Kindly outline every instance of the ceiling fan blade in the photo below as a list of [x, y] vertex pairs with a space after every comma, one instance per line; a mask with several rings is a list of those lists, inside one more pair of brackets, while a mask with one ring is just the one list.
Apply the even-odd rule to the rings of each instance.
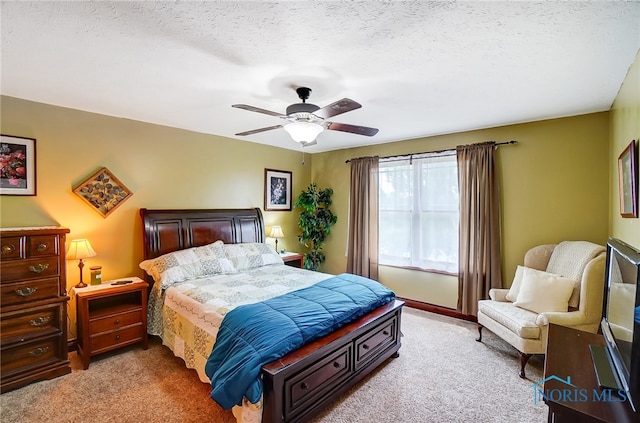
[[367, 127], [334, 122], [325, 122], [325, 128], [329, 130], [333, 130], [352, 133], [361, 135], [370, 136], [377, 134], [379, 130], [376, 128]]
[[317, 110], [313, 114], [324, 119], [325, 119], [363, 107], [362, 105], [348, 98], [344, 98]]
[[266, 127], [252, 130], [234, 134], [237, 136], [243, 136], [250, 135], [275, 129], [281, 128], [284, 126], [280, 125], [276, 125], [274, 126]]
[[233, 104], [232, 107], [246, 110], [265, 114], [278, 117], [286, 118], [286, 115], [284, 115], [280, 113], [267, 110], [244, 104]]
[[302, 147], [306, 147], [315, 145], [317, 144], [317, 140], [312, 140], [314, 141], [306, 142], [301, 142]]

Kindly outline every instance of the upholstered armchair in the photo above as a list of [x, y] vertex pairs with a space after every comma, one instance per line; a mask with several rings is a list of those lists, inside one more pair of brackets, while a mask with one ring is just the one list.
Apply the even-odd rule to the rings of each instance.
[[479, 301], [477, 318], [479, 335], [478, 342], [482, 342], [482, 329], [485, 327], [517, 349], [521, 358], [520, 378], [525, 378], [525, 367], [532, 354], [544, 354], [546, 349], [548, 325], [552, 323], [594, 333], [598, 330], [602, 315], [605, 260], [605, 247], [585, 241], [564, 241], [558, 244], [543, 245], [532, 248], [524, 256], [524, 266], [518, 266], [512, 285], [510, 289], [492, 289], [489, 293], [490, 299]]

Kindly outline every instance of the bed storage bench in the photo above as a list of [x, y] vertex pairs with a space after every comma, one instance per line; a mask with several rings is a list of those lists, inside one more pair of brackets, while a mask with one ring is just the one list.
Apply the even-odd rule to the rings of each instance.
[[264, 406], [263, 423], [297, 422], [306, 421], [312, 415], [316, 415], [338, 397], [362, 379], [372, 370], [390, 357], [397, 357], [400, 346], [400, 326], [403, 301], [396, 300], [380, 308], [358, 320], [283, 357], [263, 367]]

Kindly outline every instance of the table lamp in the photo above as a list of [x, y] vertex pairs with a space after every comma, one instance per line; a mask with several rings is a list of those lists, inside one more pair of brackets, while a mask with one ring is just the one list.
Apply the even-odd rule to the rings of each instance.
[[277, 253], [278, 251], [278, 239], [280, 238], [284, 238], [284, 235], [282, 230], [280, 226], [273, 226], [271, 229], [270, 233], [270, 237], [275, 239], [275, 247]]
[[87, 286], [83, 281], [83, 268], [84, 266], [83, 259], [96, 256], [96, 253], [87, 239], [76, 239], [71, 241], [69, 248], [66, 255], [66, 260], [79, 260], [78, 266], [80, 270], [80, 282], [73, 287], [77, 288], [83, 288]]

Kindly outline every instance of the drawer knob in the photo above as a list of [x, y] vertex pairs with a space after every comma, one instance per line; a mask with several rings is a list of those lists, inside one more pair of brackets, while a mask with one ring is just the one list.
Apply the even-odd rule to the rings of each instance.
[[308, 383], [307, 385], [305, 382], [302, 382], [300, 386], [302, 390], [306, 390], [305, 391], [309, 389]]
[[337, 369], [339, 369], [341, 366], [339, 362], [335, 361], [333, 364], [333, 366]]
[[31, 295], [37, 291], [37, 288], [25, 287], [27, 288], [19, 289], [15, 290], [14, 292], [18, 295], [22, 297], [27, 297]]
[[29, 354], [32, 357], [39, 357], [46, 353], [49, 349], [49, 347], [40, 347], [30, 351]]
[[2, 246], [1, 253], [4, 254], [8, 254], [13, 253], [16, 249], [16, 248], [14, 244], [6, 244]]
[[48, 269], [49, 265], [50, 264], [42, 264], [40, 263], [35, 266], [30, 266], [28, 267], [31, 272], [37, 273], [41, 273], [47, 269]]
[[386, 330], [384, 330], [383, 333], [383, 335], [388, 336], [389, 336], [390, 332]]
[[118, 320], [117, 318], [114, 322], [115, 325], [118, 325], [120, 322], [119, 318]]
[[120, 335], [116, 335], [115, 338], [117, 340], [121, 339], [120, 338]]
[[368, 350], [369, 348], [370, 347], [366, 344], [363, 344], [362, 347], [364, 350]]
[[38, 252], [42, 252], [46, 251], [49, 247], [50, 246], [46, 243], [41, 243], [37, 245], [36, 249]]
[[38, 327], [46, 325], [51, 319], [51, 317], [49, 316], [41, 316], [36, 319], [32, 319], [29, 323], [31, 326]]

